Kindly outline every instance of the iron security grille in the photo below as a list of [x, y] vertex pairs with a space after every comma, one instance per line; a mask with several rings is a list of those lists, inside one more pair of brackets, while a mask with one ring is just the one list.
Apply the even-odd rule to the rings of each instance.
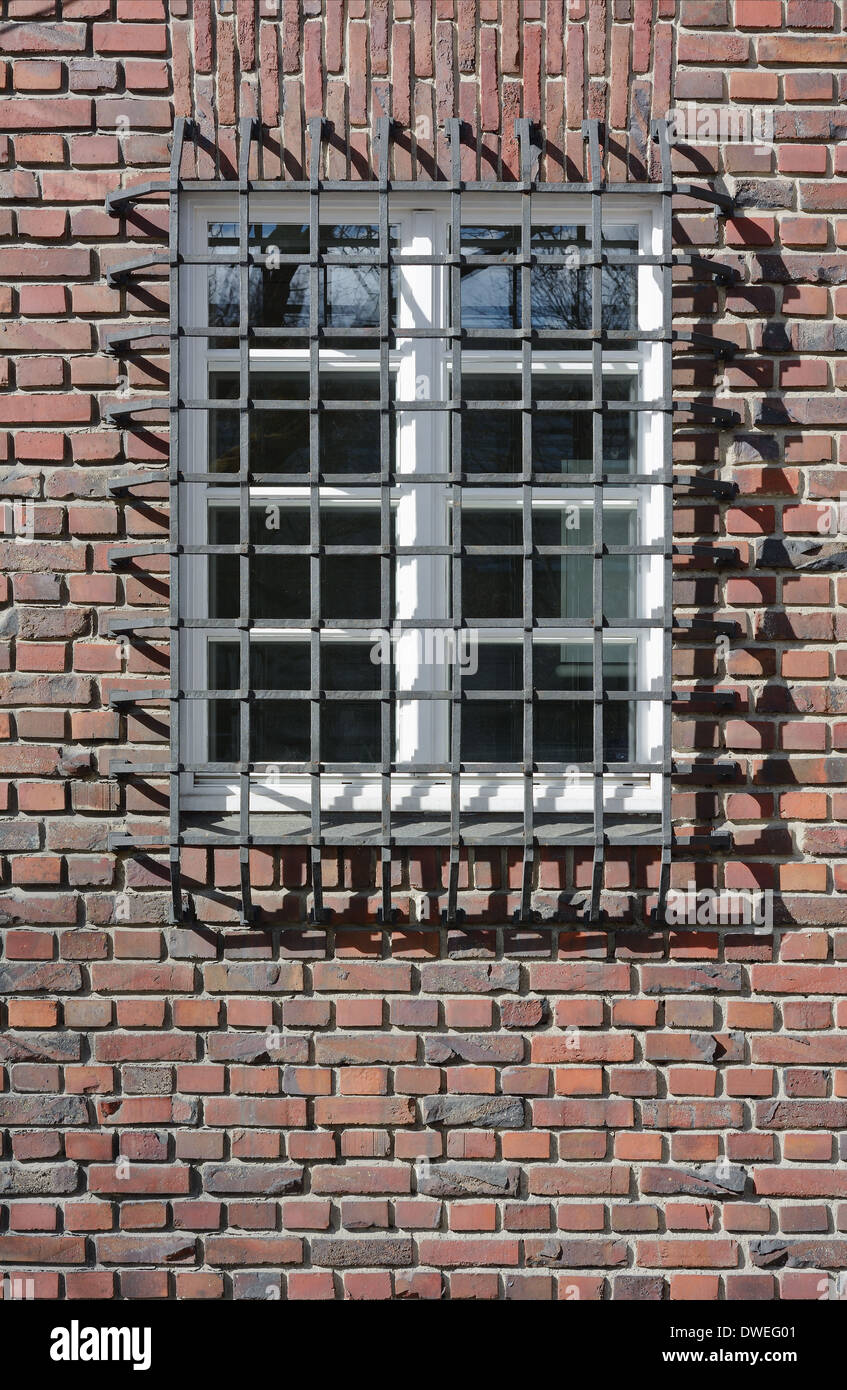
[[[238, 180], [182, 180], [183, 144], [196, 133], [183, 119], [175, 127], [170, 180], [109, 194], [106, 207], [116, 216], [135, 199], [166, 190], [170, 200], [171, 347], [169, 500], [171, 575], [171, 610], [167, 625], [151, 617], [145, 630], [167, 627], [172, 639], [169, 688], [114, 692], [113, 704], [167, 702], [171, 713], [169, 764], [112, 763], [115, 776], [169, 775], [168, 833], [111, 836], [112, 847], [138, 852], [168, 848], [174, 921], [188, 912], [180, 886], [180, 850], [186, 846], [239, 848], [242, 918], [254, 921], [248, 856], [251, 846], [307, 845], [311, 855], [312, 920], [326, 921], [321, 880], [321, 848], [349, 844], [376, 846], [381, 860], [381, 922], [392, 923], [391, 858], [405, 846], [441, 845], [450, 852], [445, 922], [456, 923], [460, 852], [466, 845], [518, 845], [524, 854], [519, 920], [530, 921], [535, 854], [545, 845], [591, 846], [594, 867], [584, 915], [597, 921], [606, 849], [613, 845], [656, 845], [661, 855], [660, 903], [667, 890], [674, 839], [671, 815], [672, 488], [671, 421], [674, 412], [704, 410], [711, 421], [730, 425], [733, 413], [672, 398], [671, 275], [672, 203], [674, 192], [701, 198], [727, 209], [725, 194], [673, 184], [666, 125], [655, 125], [662, 177], [649, 185], [604, 181], [599, 123], [584, 124], [591, 182], [548, 185], [537, 179], [531, 122], [519, 119], [520, 180], [508, 183], [461, 180], [461, 122], [448, 121], [452, 176], [430, 188], [449, 197], [450, 245], [426, 258], [397, 252], [391, 240], [391, 194], [421, 186], [389, 179], [391, 124], [386, 118], [377, 127], [377, 180], [350, 182], [320, 178], [324, 122], [310, 122], [310, 175], [307, 181], [250, 179], [250, 151], [261, 129], [252, 119], [242, 122]], [[450, 627], [458, 639], [469, 623], [462, 606], [463, 513], [475, 488], [507, 485], [520, 500], [521, 537], [513, 552], [522, 569], [522, 612], [495, 625], [513, 629], [522, 654], [520, 687], [506, 692], [522, 706], [522, 755], [513, 768], [523, 782], [521, 814], [476, 814], [462, 808], [462, 777], [478, 769], [462, 759], [462, 728], [477, 703], [503, 698], [503, 690], [463, 688], [458, 662], [447, 690], [397, 689], [389, 663], [381, 664], [379, 689], [324, 689], [321, 668], [321, 563], [326, 554], [379, 559], [379, 627], [391, 629], [394, 561], [408, 555], [444, 556], [452, 570], [450, 618], [404, 618], [403, 628]], [[535, 718], [548, 693], [535, 688], [532, 638], [543, 624], [533, 610], [533, 494], [562, 487], [562, 472], [540, 472], [533, 459], [531, 417], [562, 404], [532, 392], [533, 350], [562, 337], [561, 329], [532, 326], [534, 199], [539, 191], [586, 196], [589, 231], [577, 264], [591, 279], [591, 326], [569, 329], [566, 336], [590, 355], [588, 395], [567, 407], [591, 416], [590, 468], [566, 479], [591, 490], [592, 541], [566, 550], [591, 559], [591, 618], [570, 623], [591, 629], [590, 689], [557, 690], [555, 697], [591, 705], [593, 758], [579, 770], [591, 776], [591, 814], [542, 814], [535, 805]], [[394, 540], [392, 493], [404, 479], [391, 452], [397, 411], [410, 410], [392, 391], [390, 349], [396, 338], [446, 339], [451, 366], [447, 399], [415, 401], [415, 412], [444, 411], [451, 418], [449, 469], [414, 473], [414, 484], [449, 490], [452, 520], [449, 544], [404, 546]], [[285, 337], [308, 349], [308, 397], [301, 401], [256, 399], [251, 392], [251, 351], [279, 334], [279, 328], [251, 322], [250, 273], [262, 254], [250, 242], [252, 194], [307, 195], [308, 246], [279, 255], [281, 264], [303, 268], [308, 278], [308, 324], [285, 328]], [[471, 400], [463, 390], [463, 351], [490, 331], [461, 325], [463, 269], [504, 262], [501, 255], [468, 254], [462, 246], [463, 193], [509, 195], [518, 203], [518, 242], [508, 261], [520, 290], [519, 325], [497, 333], [520, 355], [518, 398]], [[196, 490], [222, 484], [221, 473], [186, 466], [183, 432], [193, 414], [213, 415], [222, 401], [183, 392], [180, 345], [194, 338], [238, 344], [238, 389], [225, 408], [237, 415], [237, 464], [225, 478], [237, 516], [237, 538], [224, 543], [188, 543], [184, 518]], [[659, 556], [663, 574], [660, 612], [650, 617], [626, 617], [618, 626], [659, 630], [663, 648], [661, 689], [604, 690], [604, 638], [615, 625], [604, 611], [604, 558], [615, 553]], [[298, 623], [309, 651], [308, 680], [301, 689], [257, 688], [251, 661], [251, 640], [262, 629], [250, 602], [259, 559], [293, 555], [308, 559], [310, 609]], [[251, 424], [265, 410], [308, 412], [308, 471], [304, 477], [309, 539], [289, 544], [259, 543], [251, 529], [251, 488], [280, 479], [254, 466]], [[656, 469], [608, 473], [604, 456], [604, 370], [610, 350], [649, 339], [662, 345], [662, 387], [658, 398], [615, 401], [615, 410], [663, 414], [663, 454]], [[326, 411], [344, 410], [350, 402], [325, 396], [320, 351], [339, 339], [378, 350], [378, 394], [355, 407], [379, 417], [378, 465], [371, 472], [334, 474], [321, 452]], [[379, 701], [379, 812], [375, 815], [327, 811], [321, 783], [338, 770], [321, 748], [321, 709], [327, 700], [365, 700]], [[251, 809], [253, 729], [264, 701], [281, 701], [308, 707], [309, 758], [280, 768], [309, 777], [309, 810], [269, 817]], [[610, 328], [602, 322], [604, 266], [659, 266], [662, 280], [662, 322], [658, 329]], [[392, 728], [393, 709], [401, 699], [448, 701], [451, 711], [449, 757], [425, 766], [398, 762]], [[186, 254], [180, 244], [180, 195], [183, 190], [235, 194], [238, 203], [234, 246], [222, 256]], [[404, 265], [443, 266], [450, 281], [450, 324], [398, 328], [392, 321], [392, 276]], [[239, 281], [237, 323], [202, 327], [180, 322], [181, 278], [185, 266], [231, 266]], [[378, 270], [379, 323], [369, 327], [332, 326], [319, 313], [325, 273], [336, 263]], [[473, 429], [475, 410], [520, 413], [520, 467], [508, 475], [465, 470], [462, 431]], [[617, 488], [662, 487], [662, 539], [657, 545], [611, 545], [603, 529], [609, 481]], [[605, 201], [648, 190], [661, 200], [662, 248], [651, 253], [608, 250], [603, 239]], [[376, 248], [358, 256], [321, 245], [322, 197], [343, 192], [376, 196], [378, 234]], [[662, 703], [662, 742], [656, 759], [608, 762], [606, 750], [610, 707], [619, 699]], [[237, 611], [228, 617], [197, 616], [182, 594], [181, 559], [190, 556], [229, 557], [237, 562]], [[322, 487], [367, 488], [376, 499], [380, 537], [369, 544], [327, 544], [321, 529]], [[218, 763], [186, 757], [187, 731], [197, 705], [224, 700], [237, 703], [238, 756]], [[183, 671], [183, 642], [190, 633], [224, 631], [237, 646], [237, 682], [226, 687], [188, 684]], [[424, 815], [399, 811], [392, 803], [392, 778], [411, 769], [449, 781], [449, 811]], [[609, 816], [603, 782], [612, 772], [660, 778], [660, 809], [654, 814]], [[185, 807], [183, 776], [218, 772], [238, 779], [238, 808], [232, 815], [201, 816]], [[111, 421], [130, 429], [136, 412], [162, 407], [164, 398], [121, 402], [110, 410]], [[115, 493], [162, 480], [158, 471], [115, 480]], [[115, 352], [141, 337], [163, 337], [159, 328], [114, 334]], [[135, 548], [111, 553], [115, 568], [148, 552]], [[544, 266], [574, 265], [573, 255], [550, 253]], [[344, 773], [374, 773], [374, 763], [343, 763]], [[112, 630], [134, 636], [141, 624], [120, 620]], [[150, 263], [141, 261], [111, 272], [114, 281]], [[347, 629], [372, 628], [372, 619], [350, 620]], [[564, 546], [543, 547], [564, 556]]]

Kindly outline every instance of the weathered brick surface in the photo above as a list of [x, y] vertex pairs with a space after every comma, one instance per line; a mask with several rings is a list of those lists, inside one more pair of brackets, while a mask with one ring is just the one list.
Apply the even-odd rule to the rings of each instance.
[[[0, 497], [5, 500], [0, 572], [0, 1269], [33, 1274], [39, 1297], [820, 1299], [847, 1265], [847, 803], [844, 515], [838, 516], [847, 441], [847, 186], [843, 112], [847, 54], [838, 5], [775, 0], [545, 0], [327, 0], [321, 3], [31, 5], [21, 0], [0, 27]], [[554, 929], [506, 928], [519, 901], [522, 865], [508, 852], [472, 854], [462, 866], [460, 901], [469, 931], [438, 934], [446, 867], [433, 851], [413, 852], [395, 867], [399, 929], [385, 938], [375, 926], [376, 866], [369, 855], [326, 854], [324, 881], [334, 923], [327, 932], [304, 928], [310, 888], [300, 851], [252, 854], [256, 927], [237, 928], [237, 864], [190, 850], [182, 865], [198, 923], [168, 928], [164, 863], [108, 854], [108, 831], [128, 822], [148, 834], [166, 810], [165, 783], [154, 778], [120, 789], [107, 777], [111, 758], [166, 758], [166, 717], [110, 710], [111, 689], [162, 685], [167, 648], [114, 643], [107, 634], [113, 614], [156, 614], [167, 602], [166, 561], [143, 558], [118, 576], [108, 570], [108, 545], [166, 536], [163, 491], [114, 505], [107, 478], [166, 458], [165, 426], [112, 430], [103, 415], [118, 390], [164, 394], [168, 362], [159, 348], [115, 362], [102, 348], [114, 327], [163, 321], [168, 291], [161, 273], [109, 289], [104, 272], [161, 244], [166, 222], [160, 201], [120, 220], [102, 212], [107, 191], [165, 176], [173, 116], [194, 115], [204, 138], [188, 177], [236, 167], [238, 117], [259, 114], [266, 125], [257, 174], [301, 177], [307, 152], [306, 116], [324, 113], [336, 124], [325, 167], [333, 178], [368, 173], [374, 118], [389, 109], [400, 125], [395, 176], [447, 174], [443, 120], [457, 113], [468, 123], [462, 174], [517, 177], [514, 115], [541, 121], [541, 176], [554, 182], [584, 177], [581, 122], [588, 113], [607, 122], [610, 177], [641, 179], [650, 170], [649, 120], [692, 102], [703, 120], [673, 152], [680, 179], [714, 179], [737, 197], [729, 220], [680, 197], [675, 242], [730, 268], [725, 285], [695, 266], [676, 270], [676, 324], [729, 340], [739, 351], [728, 361], [679, 345], [674, 387], [739, 411], [737, 430], [678, 424], [675, 457], [740, 485], [737, 500], [679, 505], [677, 537], [730, 550], [730, 566], [679, 557], [677, 611], [734, 621], [734, 640], [675, 644], [676, 683], [732, 690], [733, 710], [680, 712], [673, 735], [678, 756], [725, 754], [735, 766], [727, 783], [677, 785], [676, 823], [730, 829], [733, 853], [674, 865], [674, 885], [773, 891], [775, 934], [656, 929], [649, 919], [659, 868], [650, 852], [609, 856], [599, 924], [581, 922], [591, 860], [574, 850], [541, 859], [532, 906]], [[720, 112], [736, 134], [714, 138]]]

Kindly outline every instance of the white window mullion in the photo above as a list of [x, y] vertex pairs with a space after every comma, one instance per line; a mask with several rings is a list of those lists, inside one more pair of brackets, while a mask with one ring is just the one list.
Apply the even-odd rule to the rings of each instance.
[[[395, 673], [397, 688], [430, 691], [447, 688], [449, 665], [437, 631], [425, 629], [403, 629], [404, 619], [448, 619], [447, 559], [443, 556], [400, 556], [396, 565], [396, 616], [399, 634], [395, 649]], [[397, 761], [435, 764], [446, 760], [449, 711], [446, 701], [398, 700], [396, 709]], [[398, 490], [396, 537], [398, 545], [434, 546], [447, 544], [446, 490], [437, 483], [402, 484]], [[432, 410], [398, 411], [397, 461], [399, 474], [440, 472], [447, 466], [444, 444], [446, 417]], [[443, 399], [445, 384], [443, 344], [438, 339], [408, 338], [397, 375], [397, 400], [413, 402]], [[402, 267], [399, 327], [429, 327], [439, 322], [440, 309], [436, 267], [424, 265]], [[438, 229], [432, 213], [416, 212], [407, 221], [403, 249], [409, 255], [430, 256], [437, 246]]]

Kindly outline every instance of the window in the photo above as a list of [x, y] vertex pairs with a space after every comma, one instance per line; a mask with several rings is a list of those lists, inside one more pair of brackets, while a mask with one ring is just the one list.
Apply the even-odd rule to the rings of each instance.
[[663, 396], [669, 346], [663, 338], [663, 222], [658, 199], [637, 191], [603, 200], [599, 243], [589, 194], [533, 192], [532, 200], [500, 191], [450, 194], [325, 192], [316, 205], [305, 192], [252, 192], [246, 219], [237, 193], [190, 193], [181, 200], [181, 236], [189, 262], [181, 276], [181, 319], [202, 329], [181, 339], [181, 395], [192, 398], [180, 432], [180, 670], [194, 697], [184, 724], [183, 805], [197, 812], [237, 810], [249, 777], [250, 812], [450, 813], [526, 812], [609, 816], [661, 811], [668, 527]]

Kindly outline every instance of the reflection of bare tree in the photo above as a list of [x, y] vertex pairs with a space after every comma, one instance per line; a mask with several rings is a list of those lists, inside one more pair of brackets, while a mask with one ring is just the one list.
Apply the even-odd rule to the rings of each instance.
[[[308, 227], [264, 224], [251, 227], [251, 250], [262, 258], [263, 264], [251, 266], [248, 274], [250, 323], [258, 326], [309, 327], [309, 266], [280, 263], [280, 255], [309, 253]], [[365, 265], [327, 265], [319, 269], [319, 320], [322, 325], [347, 327], [374, 326], [379, 323], [380, 267]], [[209, 269], [209, 320], [211, 326], [237, 326], [239, 321], [240, 283], [239, 267], [222, 265]], [[334, 225], [321, 227], [320, 253], [378, 254], [378, 230], [375, 226]], [[216, 237], [215, 246], [237, 246], [237, 241], [229, 234]], [[392, 303], [396, 286], [396, 272], [391, 273]], [[396, 244], [396, 231], [392, 227], [391, 240]]]
[[[531, 316], [533, 328], [542, 329], [572, 328], [577, 329], [591, 328], [592, 285], [590, 271], [578, 266], [579, 255], [585, 251], [584, 237], [575, 235], [569, 239], [562, 235], [565, 229], [558, 227], [535, 227], [533, 231], [532, 242], [533, 252], [540, 260], [531, 271]], [[544, 254], [573, 256], [573, 265], [543, 265]]]
[[[578, 329], [591, 328], [592, 300], [592, 273], [590, 269], [564, 265], [544, 267], [542, 259], [545, 253], [567, 254], [572, 252], [575, 260], [590, 248], [583, 238], [567, 241], [562, 238], [562, 229], [538, 227], [533, 230], [533, 250], [541, 259], [532, 272], [532, 321], [535, 328], [568, 327]], [[635, 266], [605, 265], [601, 273], [602, 325], [606, 330], [625, 330], [633, 327], [635, 319]], [[638, 245], [624, 242], [614, 245], [615, 250], [636, 251]]]
[[222, 327], [237, 326], [239, 321], [239, 287], [238, 268], [231, 266], [211, 266], [209, 270], [209, 327]]
[[[589, 329], [592, 321], [592, 271], [579, 265], [579, 258], [590, 249], [582, 228], [534, 227], [531, 246], [538, 260], [531, 272], [531, 321], [534, 329]], [[520, 327], [522, 286], [520, 269], [505, 260], [502, 266], [467, 266], [462, 270], [463, 322], [465, 327], [514, 328]], [[635, 325], [635, 266], [605, 265], [602, 270], [602, 325], [608, 330], [627, 330]], [[483, 229], [463, 228], [463, 250], [511, 254], [519, 251], [519, 234], [516, 228]], [[637, 243], [623, 240], [603, 245], [608, 250], [636, 251]], [[544, 264], [544, 256], [555, 255], [573, 259], [573, 264]]]

